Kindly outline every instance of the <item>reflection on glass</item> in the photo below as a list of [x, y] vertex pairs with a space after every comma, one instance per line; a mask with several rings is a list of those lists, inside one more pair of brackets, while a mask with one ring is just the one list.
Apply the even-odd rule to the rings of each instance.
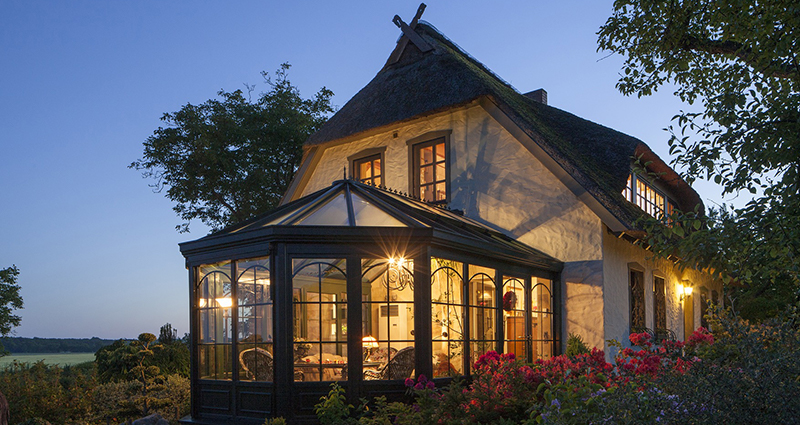
[[294, 381], [334, 381], [347, 379], [344, 372], [347, 361], [346, 310], [346, 299], [340, 295], [346, 292], [346, 261], [342, 259], [296, 259], [292, 261], [293, 279], [294, 345]]
[[220, 263], [200, 266], [198, 270], [197, 303], [200, 322], [199, 335], [199, 351], [198, 366], [200, 379], [223, 379], [228, 380], [232, 378], [232, 363], [231, 358], [232, 336], [232, 308], [231, 273], [230, 262]]
[[403, 223], [377, 207], [373, 205], [363, 198], [355, 193], [351, 193], [351, 197], [353, 205], [353, 211], [355, 218], [355, 223], [357, 226], [406, 227]]
[[502, 303], [505, 333], [504, 348], [504, 353], [513, 353], [516, 358], [527, 360], [525, 319], [525, 298], [524, 281], [520, 279], [512, 277], [503, 277], [503, 298]]
[[300, 219], [294, 224], [299, 225], [332, 226], [348, 226], [349, 224], [347, 203], [344, 192], [340, 192], [331, 199], [311, 212], [306, 214], [306, 216]]
[[480, 356], [488, 351], [496, 349], [495, 336], [496, 329], [495, 320], [497, 309], [497, 304], [495, 300], [496, 287], [494, 278], [496, 270], [480, 266], [469, 265], [469, 298], [470, 338], [471, 355], [470, 363], [476, 361]]
[[411, 376], [414, 369], [415, 354], [414, 345], [414, 302], [413, 261], [397, 257], [389, 259], [362, 259], [362, 310], [365, 314], [362, 320], [362, 334], [369, 343], [364, 349], [364, 380], [375, 380], [405, 379]]
[[273, 303], [271, 297], [271, 283], [269, 269], [269, 257], [258, 259], [239, 261], [237, 265], [238, 274], [237, 281], [238, 316], [237, 336], [238, 340], [239, 379], [245, 381], [273, 381], [274, 374], [273, 357]]
[[533, 353], [533, 359], [547, 359], [551, 357], [553, 353], [553, 343], [554, 339], [553, 326], [552, 295], [552, 280], [533, 277], [531, 293], [532, 307]]
[[464, 307], [462, 294], [464, 285], [462, 276], [463, 264], [455, 261], [438, 258], [431, 258], [432, 329], [433, 343], [433, 377], [445, 377], [463, 374], [464, 346]]

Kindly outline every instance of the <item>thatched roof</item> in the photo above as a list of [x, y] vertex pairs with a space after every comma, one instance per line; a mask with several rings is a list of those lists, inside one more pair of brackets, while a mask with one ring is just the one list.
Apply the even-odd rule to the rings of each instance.
[[641, 155], [644, 162], [650, 162], [650, 170], [663, 173], [662, 183], [668, 187], [681, 209], [690, 210], [702, 203], [697, 193], [640, 140], [524, 96], [448, 39], [430, 24], [420, 22], [414, 30], [435, 49], [423, 54], [413, 43], [407, 43], [398, 62], [387, 64], [370, 82], [351, 99], [317, 132], [308, 139], [305, 146], [310, 147], [357, 135], [370, 130], [431, 114], [487, 97], [561, 167], [628, 229], [633, 230], [635, 219], [644, 213], [621, 196], [626, 183], [632, 159]]

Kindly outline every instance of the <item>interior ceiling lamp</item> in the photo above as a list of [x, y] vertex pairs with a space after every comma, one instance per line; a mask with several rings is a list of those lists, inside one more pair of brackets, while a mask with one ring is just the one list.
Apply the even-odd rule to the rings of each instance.
[[413, 285], [411, 276], [406, 266], [407, 262], [402, 256], [398, 258], [389, 258], [388, 261], [387, 271], [384, 275], [383, 282], [385, 287], [389, 289], [401, 291], [410, 284], [413, 290]]

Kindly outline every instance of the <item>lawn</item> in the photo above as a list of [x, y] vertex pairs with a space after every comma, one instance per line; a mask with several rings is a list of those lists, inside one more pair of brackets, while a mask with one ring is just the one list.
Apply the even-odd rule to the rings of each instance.
[[2, 368], [16, 360], [20, 362], [34, 363], [42, 359], [47, 364], [57, 364], [61, 366], [73, 365], [76, 364], [95, 360], [94, 353], [89, 353], [60, 353], [22, 354], [11, 354], [0, 358], [0, 368]]

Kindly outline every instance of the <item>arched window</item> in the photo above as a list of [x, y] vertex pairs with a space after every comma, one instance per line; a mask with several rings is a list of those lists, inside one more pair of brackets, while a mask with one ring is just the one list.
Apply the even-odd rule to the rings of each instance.
[[547, 279], [532, 277], [531, 299], [532, 321], [533, 359], [546, 359], [552, 357], [555, 337], [553, 326], [554, 326], [553, 296], [552, 293], [552, 281]]
[[524, 286], [524, 281], [518, 278], [503, 276], [503, 293], [502, 304], [505, 334], [504, 343], [504, 353], [514, 353], [516, 358], [527, 360], [526, 337], [525, 291]]
[[334, 381], [347, 379], [342, 373], [347, 362], [346, 287], [345, 259], [293, 259], [292, 265], [294, 332], [294, 380], [299, 381]]
[[200, 379], [207, 379], [228, 380], [232, 379], [232, 366], [231, 351], [233, 335], [232, 322], [232, 307], [231, 262], [223, 262], [199, 267], [199, 275], [197, 309], [199, 316], [199, 348], [198, 369]]
[[414, 303], [414, 262], [403, 258], [392, 258], [388, 260], [362, 259], [362, 311], [363, 317], [362, 344], [364, 351], [363, 376], [364, 380], [393, 380], [410, 378], [415, 368], [414, 325], [415, 308]]
[[433, 346], [433, 377], [446, 377], [464, 373], [463, 363], [464, 351], [464, 332], [465, 328], [463, 294], [463, 263], [439, 258], [431, 258], [431, 265], [432, 332]]
[[470, 322], [470, 351], [471, 355], [469, 365], [475, 362], [480, 356], [488, 351], [496, 349], [496, 324], [497, 310], [495, 276], [495, 270], [481, 266], [469, 265], [469, 302], [468, 306]]
[[261, 381], [270, 382], [274, 380], [273, 319], [273, 301], [271, 295], [271, 286], [268, 257], [242, 261], [237, 262], [237, 284], [236, 288], [238, 304], [237, 341], [239, 372], [239, 380], [246, 381]]

